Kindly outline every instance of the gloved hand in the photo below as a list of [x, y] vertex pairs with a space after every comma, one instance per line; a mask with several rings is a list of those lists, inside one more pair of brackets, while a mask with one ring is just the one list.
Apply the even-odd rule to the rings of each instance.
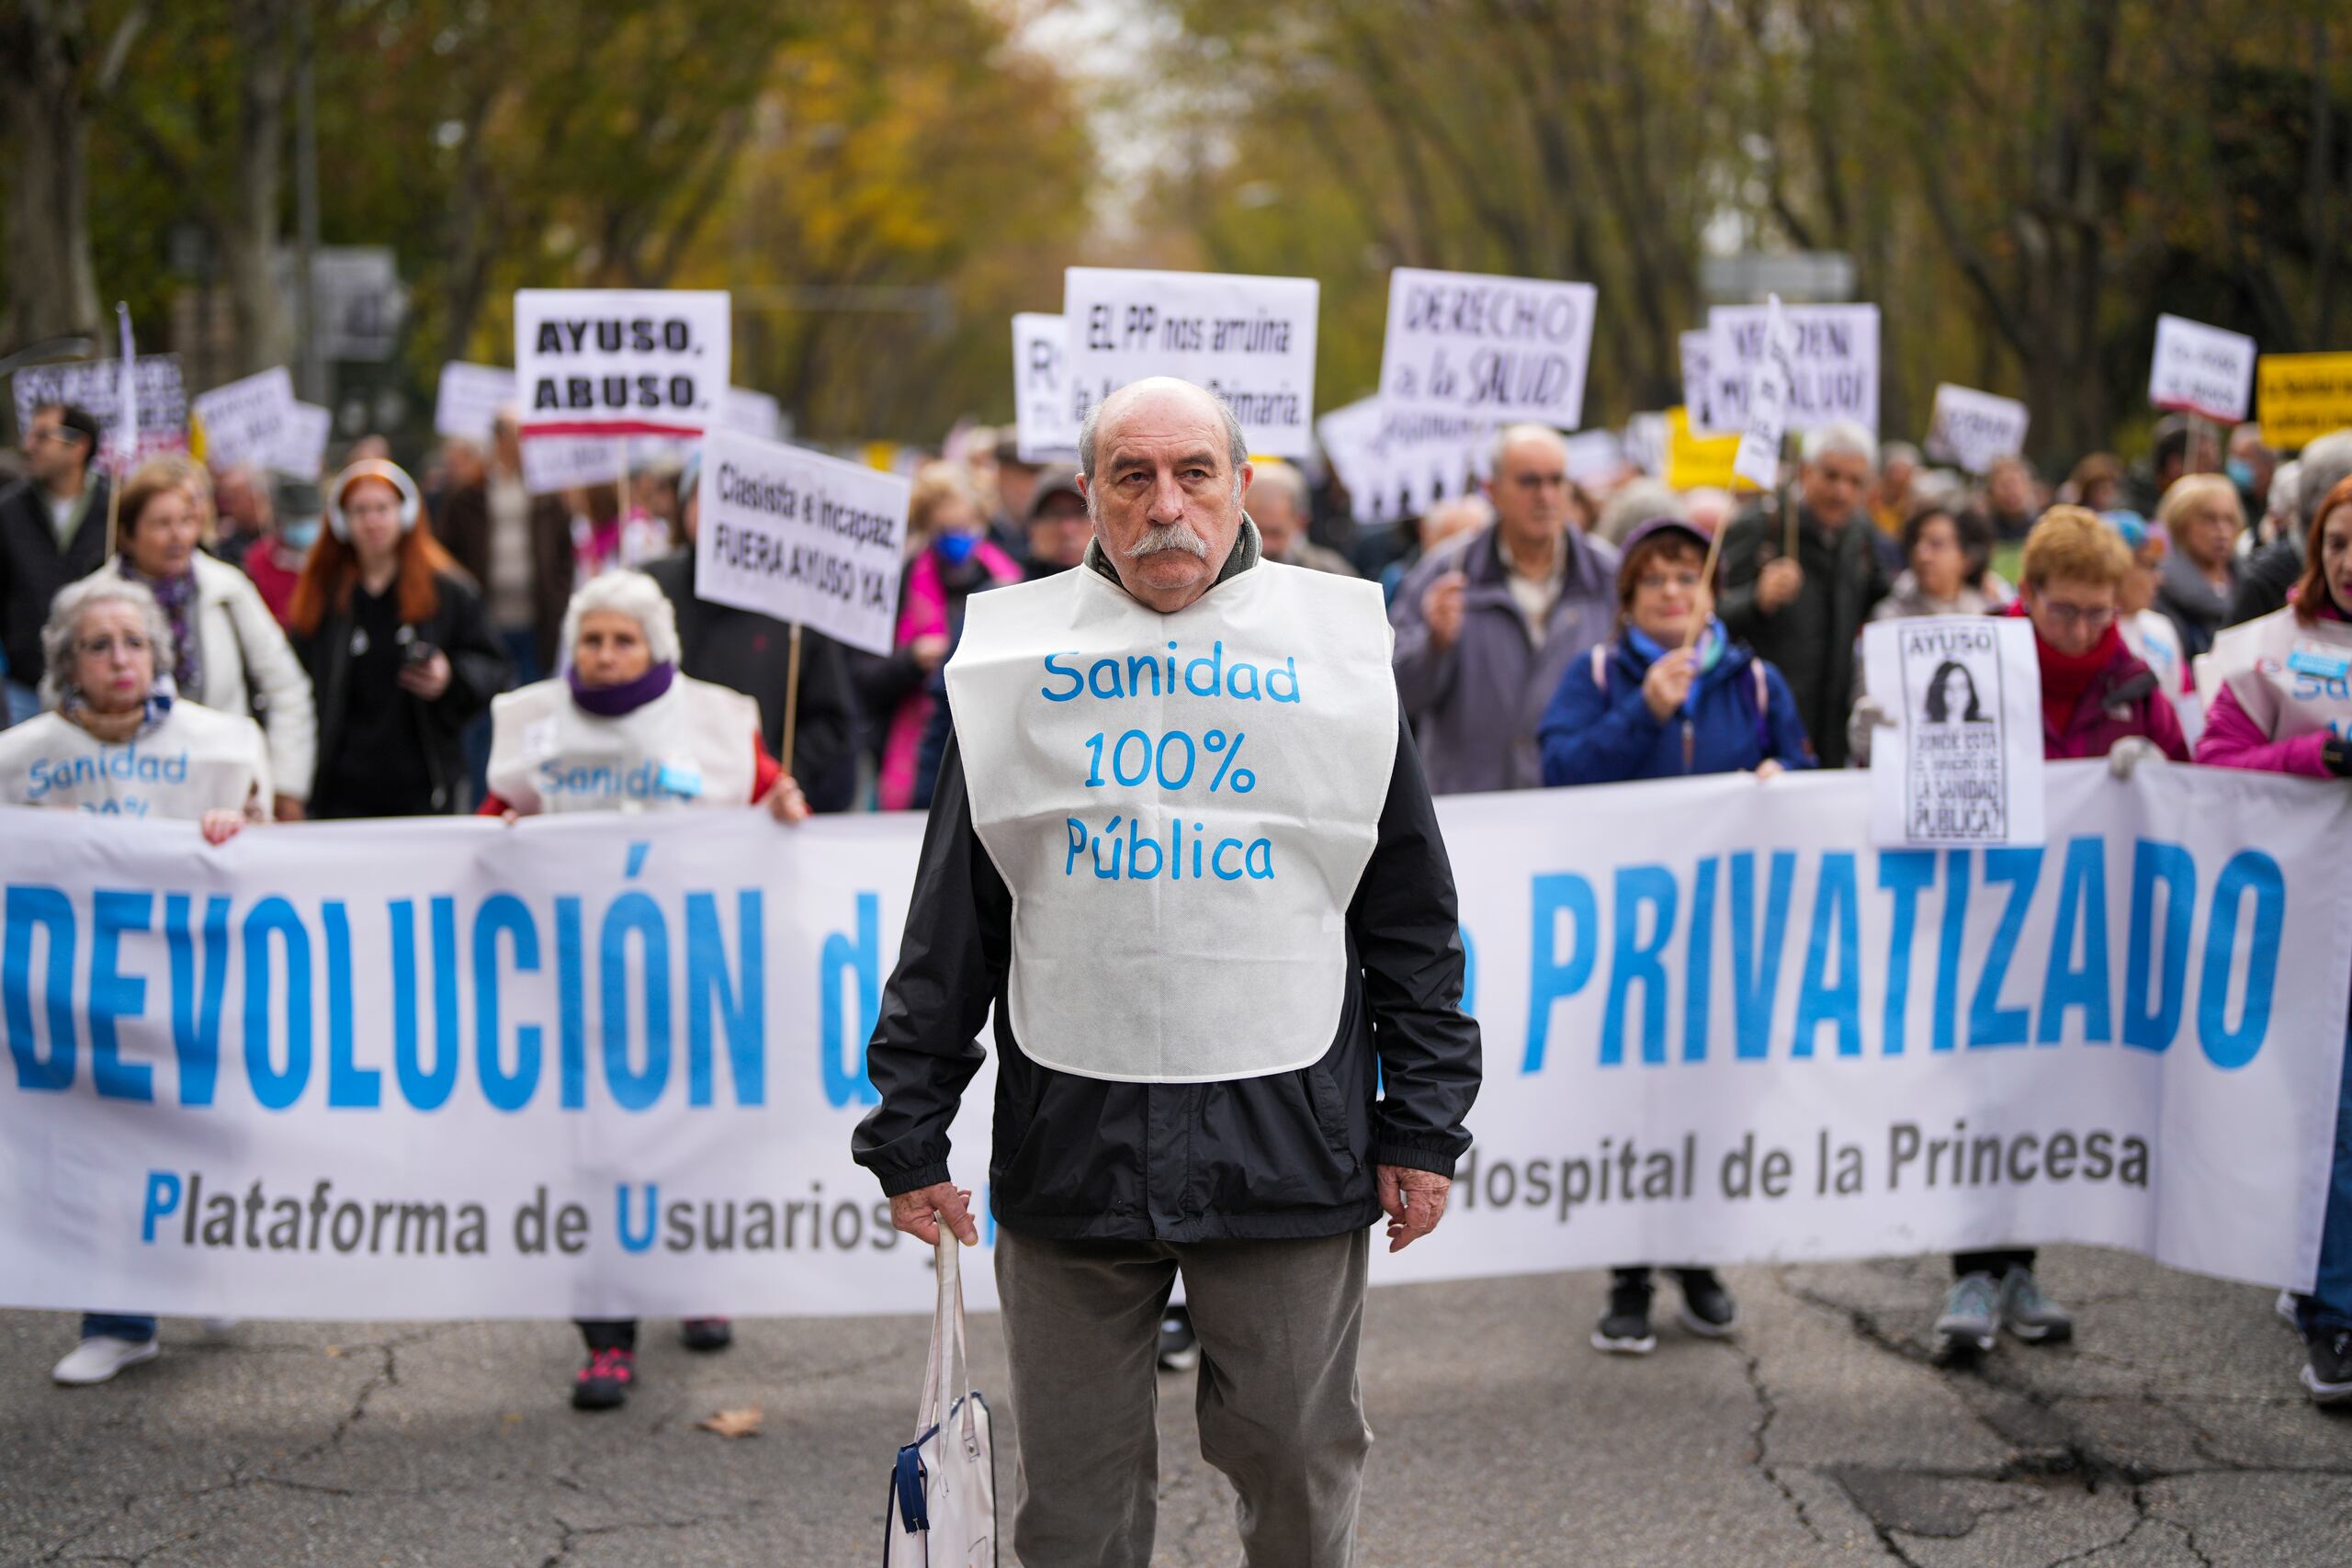
[[2112, 777], [2120, 781], [2128, 781], [2143, 760], [2160, 763], [2165, 760], [2162, 751], [2153, 741], [2144, 737], [2133, 736], [2122, 739], [2114, 745], [2108, 755], [2109, 769]]
[[1853, 717], [1856, 723], [1872, 728], [1894, 728], [1898, 722], [1896, 716], [1886, 709], [1875, 697], [1865, 695], [1857, 701], [1853, 709]]

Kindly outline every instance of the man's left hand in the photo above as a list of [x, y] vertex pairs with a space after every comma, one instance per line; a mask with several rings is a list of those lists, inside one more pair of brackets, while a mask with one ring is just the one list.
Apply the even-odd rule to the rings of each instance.
[[1396, 1252], [1434, 1230], [1444, 1212], [1452, 1181], [1448, 1177], [1414, 1168], [1385, 1165], [1376, 1168], [1380, 1202], [1388, 1218], [1389, 1252]]

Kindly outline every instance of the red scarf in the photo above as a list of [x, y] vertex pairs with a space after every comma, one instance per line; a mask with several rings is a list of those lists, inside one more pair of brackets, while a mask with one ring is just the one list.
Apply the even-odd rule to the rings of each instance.
[[2062, 651], [2035, 633], [2045, 716], [2054, 733], [2062, 735], [2070, 728], [2076, 705], [2120, 649], [2120, 635], [2111, 623], [2097, 644], [2081, 655], [2071, 655]]

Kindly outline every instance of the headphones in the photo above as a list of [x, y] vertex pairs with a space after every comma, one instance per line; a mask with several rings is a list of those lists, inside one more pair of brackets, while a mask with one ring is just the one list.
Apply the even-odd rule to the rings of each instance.
[[370, 458], [353, 463], [336, 477], [329, 492], [325, 510], [330, 528], [336, 539], [348, 543], [349, 527], [343, 505], [344, 498], [351, 485], [364, 479], [375, 479], [390, 484], [398, 494], [400, 521], [403, 534], [414, 529], [421, 513], [421, 497], [414, 481], [401, 467], [387, 460]]

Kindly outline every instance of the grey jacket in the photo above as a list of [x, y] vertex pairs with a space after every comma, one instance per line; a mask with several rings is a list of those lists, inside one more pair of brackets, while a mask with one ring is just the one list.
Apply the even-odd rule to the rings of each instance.
[[[1402, 707], [1415, 732], [1431, 792], [1438, 795], [1537, 787], [1543, 782], [1535, 731], [1568, 663], [1615, 633], [1617, 552], [1612, 547], [1569, 528], [1566, 573], [1538, 648], [1509, 588], [1497, 525], [1490, 525], [1425, 558], [1403, 581], [1389, 610], [1395, 635], [1394, 663]], [[1438, 649], [1421, 612], [1424, 592], [1441, 574], [1458, 570], [1466, 576], [1462, 632], [1451, 648]]]

